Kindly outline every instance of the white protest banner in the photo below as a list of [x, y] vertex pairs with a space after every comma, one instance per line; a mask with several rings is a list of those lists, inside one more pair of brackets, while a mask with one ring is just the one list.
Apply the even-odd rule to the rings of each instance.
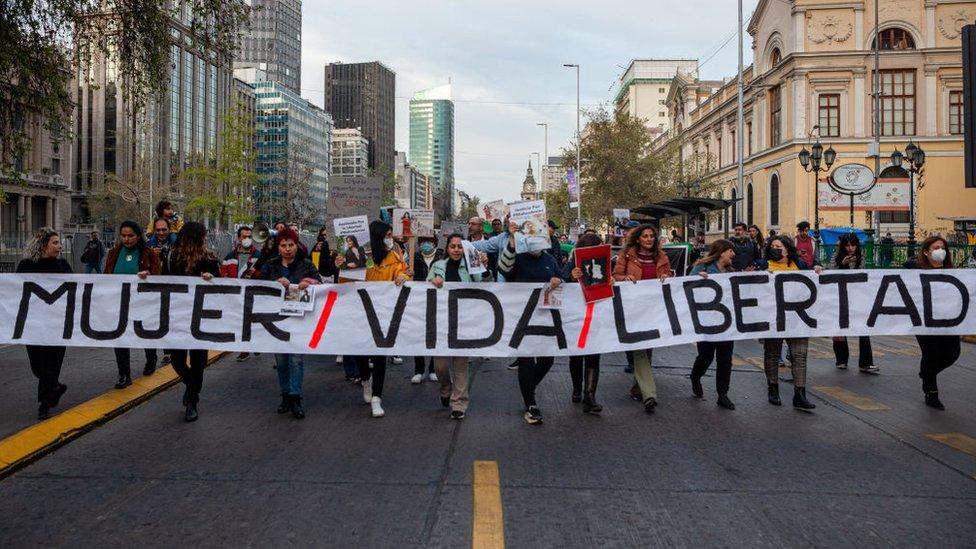
[[421, 209], [405, 209], [395, 208], [392, 213], [392, 226], [394, 236], [407, 238], [412, 237], [432, 237], [435, 235], [434, 230], [434, 214], [433, 210]]
[[0, 282], [0, 343], [96, 347], [171, 348], [317, 354], [435, 356], [549, 356], [604, 353], [712, 341], [782, 337], [885, 335], [943, 335], [976, 333], [976, 315], [969, 313], [976, 289], [976, 270], [952, 270], [896, 270], [767, 273], [760, 272], [687, 277], [617, 284], [612, 299], [585, 304], [579, 285], [565, 285], [561, 309], [540, 309], [542, 288], [540, 284], [449, 283], [436, 290], [431, 283], [409, 282], [400, 287], [390, 283], [353, 283], [317, 286], [313, 310], [298, 318], [279, 315], [284, 288], [276, 282], [155, 276], [143, 281], [134, 276], [2, 274]]
[[510, 222], [517, 224], [520, 230], [515, 234], [515, 243], [516, 253], [524, 253], [534, 251], [547, 250], [552, 246], [548, 233], [547, 219], [545, 206], [545, 202], [541, 200], [533, 200], [514, 203], [510, 205]]

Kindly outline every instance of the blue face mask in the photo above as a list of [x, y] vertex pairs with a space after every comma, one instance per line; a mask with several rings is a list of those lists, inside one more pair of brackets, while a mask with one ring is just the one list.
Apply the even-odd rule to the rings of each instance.
[[432, 243], [427, 242], [420, 244], [420, 250], [422, 254], [429, 254], [433, 253], [434, 249], [434, 247]]

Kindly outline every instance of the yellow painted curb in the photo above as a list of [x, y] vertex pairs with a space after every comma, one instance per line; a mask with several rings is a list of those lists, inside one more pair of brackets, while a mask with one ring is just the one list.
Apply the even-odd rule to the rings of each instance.
[[968, 343], [975, 344], [976, 344], [976, 335], [971, 335], [973, 336], [962, 336], [962, 340]]
[[[179, 382], [178, 376], [170, 365], [157, 370], [155, 374], [138, 378], [127, 388], [108, 392], [71, 408], [48, 419], [26, 428], [0, 441], [0, 479], [5, 477], [85, 433], [149, 399]], [[208, 357], [208, 367], [228, 353], [211, 351]]]
[[472, 549], [504, 549], [505, 545], [503, 512], [501, 494], [499, 469], [496, 461], [479, 461], [473, 462], [473, 504]]

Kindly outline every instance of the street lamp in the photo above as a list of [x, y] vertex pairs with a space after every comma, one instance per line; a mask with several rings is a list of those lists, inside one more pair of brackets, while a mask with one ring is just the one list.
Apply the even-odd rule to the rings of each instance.
[[813, 173], [815, 177], [815, 197], [814, 201], [815, 209], [815, 219], [814, 228], [817, 235], [818, 245], [820, 241], [819, 214], [819, 172], [828, 172], [836, 159], [836, 152], [831, 146], [825, 151], [818, 135], [817, 141], [812, 146], [812, 151], [808, 151], [804, 146], [798, 154], [798, 159], [803, 169], [808, 173]]
[[896, 149], [891, 155], [891, 161], [893, 166], [901, 168], [905, 160], [909, 162], [908, 171], [910, 176], [909, 199], [909, 229], [908, 252], [909, 257], [913, 254], [916, 243], [915, 236], [915, 174], [920, 174], [925, 162], [925, 153], [923, 149], [910, 141], [903, 154]]
[[577, 209], [577, 224], [581, 224], [582, 192], [582, 180], [580, 172], [581, 143], [580, 126], [580, 68], [579, 64], [564, 64], [563, 66], [567, 68], [576, 68], [577, 94], [576, 117], [576, 130], [577, 150], [576, 161], [576, 181], [578, 194]]
[[546, 166], [549, 162], [548, 149], [548, 139], [549, 127], [548, 123], [538, 123], [535, 125], [539, 126], [544, 127], [545, 135], [544, 148], [544, 152], [546, 160]]

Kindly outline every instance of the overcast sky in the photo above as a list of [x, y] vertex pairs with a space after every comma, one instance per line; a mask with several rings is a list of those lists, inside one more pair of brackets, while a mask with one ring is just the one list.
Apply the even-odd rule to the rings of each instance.
[[[564, 0], [558, 1], [464, 0], [305, 0], [303, 11], [303, 97], [322, 107], [324, 65], [331, 61], [356, 62], [379, 60], [397, 73], [396, 149], [408, 151], [408, 100], [415, 91], [452, 81], [455, 103], [455, 179], [459, 188], [486, 201], [498, 198], [516, 200], [530, 157], [535, 167], [534, 152], [544, 153], [544, 130], [535, 123], [549, 123], [549, 154], [555, 157], [575, 133], [575, 72], [562, 63], [581, 64], [581, 101], [585, 107], [611, 102], [618, 88], [618, 77], [633, 58], [693, 58], [703, 62], [701, 77], [711, 79], [735, 76], [737, 60], [736, 39], [719, 49], [736, 31], [737, 3], [733, 0]], [[744, 17], [747, 22], [758, 0], [744, 0]], [[751, 63], [751, 38], [745, 34], [746, 64]]]

